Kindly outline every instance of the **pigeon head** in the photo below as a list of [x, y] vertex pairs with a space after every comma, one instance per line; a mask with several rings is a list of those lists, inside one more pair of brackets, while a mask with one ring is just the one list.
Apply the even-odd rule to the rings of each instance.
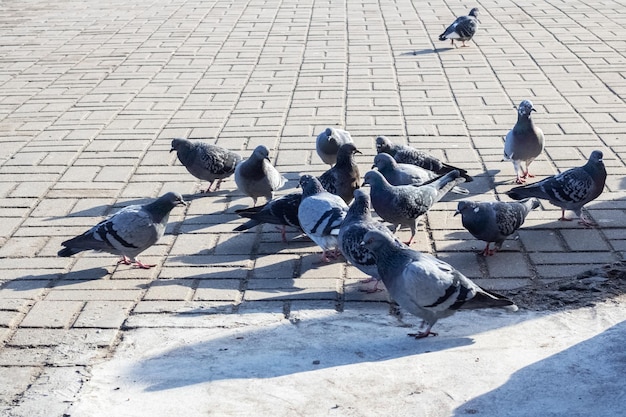
[[357, 149], [353, 143], [347, 143], [340, 146], [337, 155], [337, 162], [339, 165], [342, 161], [349, 162], [353, 156], [357, 153], [361, 154], [361, 152]]
[[393, 241], [391, 237], [379, 230], [370, 230], [364, 235], [362, 240], [359, 245], [368, 249], [375, 255], [378, 249], [385, 246], [390, 244], [393, 245]]
[[457, 209], [454, 214], [454, 216], [461, 214], [469, 213], [471, 211], [477, 212], [479, 209], [478, 205], [474, 202], [470, 201], [460, 201], [458, 204]]
[[190, 148], [192, 144], [189, 140], [182, 138], [176, 138], [172, 140], [170, 152], [175, 151], [180, 151], [183, 149]]
[[168, 192], [157, 199], [151, 203], [145, 206], [146, 211], [150, 213], [154, 221], [158, 223], [167, 218], [171, 210], [175, 207], [181, 205], [187, 205], [187, 202], [183, 198], [181, 194], [177, 192]]
[[479, 9], [476, 7], [475, 7], [471, 9], [469, 13], [469, 16], [474, 16], [472, 17], [478, 18], [479, 13]]
[[589, 157], [589, 162], [596, 163], [598, 163], [603, 162], [603, 154], [602, 152], [598, 150], [594, 150]]
[[254, 150], [252, 156], [257, 159], [260, 160], [265, 159], [269, 161], [269, 151], [267, 147], [263, 145], [258, 145]]
[[371, 170], [366, 173], [364, 177], [364, 181], [362, 185], [368, 185], [373, 186], [381, 184], [388, 183], [387, 182], [383, 175], [379, 172], [375, 170]]
[[376, 138], [376, 145], [377, 153], [386, 153], [390, 151], [393, 145], [391, 141], [388, 138], [384, 136], [380, 136]]
[[533, 106], [532, 102], [528, 100], [524, 100], [519, 104], [518, 108], [518, 112], [519, 116], [529, 117], [532, 111], [536, 111], [536, 110]]
[[313, 195], [325, 191], [321, 184], [317, 178], [311, 175], [305, 174], [300, 177], [298, 187], [302, 188], [303, 192], [303, 198], [307, 196]]
[[397, 164], [394, 158], [390, 155], [386, 153], [380, 153], [375, 156], [374, 161], [372, 168], [377, 168], [381, 172], [385, 172], [385, 170], [395, 167]]

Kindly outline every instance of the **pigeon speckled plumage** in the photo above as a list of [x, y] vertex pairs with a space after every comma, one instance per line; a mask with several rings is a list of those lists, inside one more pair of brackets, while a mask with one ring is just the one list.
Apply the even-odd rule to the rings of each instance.
[[337, 154], [337, 160], [335, 165], [324, 173], [318, 179], [325, 190], [342, 198], [348, 205], [352, 201], [354, 190], [360, 188], [360, 175], [358, 166], [355, 161], [354, 156], [357, 153], [362, 153], [352, 143], [348, 143], [341, 146]]
[[125, 207], [99, 223], [86, 232], [62, 243], [63, 248], [57, 254], [62, 257], [68, 257], [80, 252], [88, 250], [100, 251], [122, 256], [122, 258], [118, 263], [130, 264], [134, 263], [141, 268], [149, 268], [153, 266], [141, 263], [136, 257], [141, 253], [153, 245], [163, 236], [169, 217], [169, 213], [175, 206], [187, 204], [179, 193], [168, 192], [151, 203], [143, 205], [133, 205]]
[[[337, 236], [339, 228], [348, 211], [348, 207], [341, 198], [324, 190], [318, 179], [310, 175], [303, 175], [300, 179], [299, 184], [303, 191], [302, 198], [298, 211], [298, 218], [303, 231], [318, 245], [322, 248], [323, 252], [321, 258], [325, 262], [329, 262], [328, 256], [336, 257], [337, 253]], [[334, 254], [329, 252], [334, 248]]]
[[378, 271], [392, 299], [402, 308], [422, 319], [427, 326], [425, 331], [409, 335], [417, 338], [421, 338], [437, 334], [430, 331], [439, 319], [447, 317], [462, 309], [506, 308], [513, 311], [517, 310], [517, 306], [510, 300], [500, 295], [482, 289], [450, 265], [429, 254], [421, 253], [406, 247], [398, 247], [388, 235], [376, 230], [365, 234], [362, 244], [374, 254]]
[[529, 197], [534, 197], [547, 200], [552, 204], [562, 209], [562, 217], [558, 220], [572, 220], [565, 218], [565, 210], [572, 210], [580, 219], [579, 223], [588, 226], [596, 226], [594, 222], [584, 216], [582, 212], [583, 206], [598, 197], [603, 191], [607, 175], [603, 160], [603, 153], [595, 149], [584, 166], [572, 168], [556, 175], [548, 177], [536, 183], [512, 188], [507, 194], [516, 201]]
[[410, 245], [416, 233], [417, 225], [417, 219], [426, 212], [452, 188], [464, 180], [459, 177], [459, 172], [455, 170], [427, 184], [420, 186], [405, 185], [401, 186], [393, 186], [377, 171], [373, 170], [366, 173], [363, 184], [369, 184], [371, 188], [370, 194], [373, 207], [376, 212], [383, 220], [393, 224], [396, 232], [400, 226], [408, 226], [411, 230], [411, 237], [406, 244]]
[[398, 163], [411, 164], [433, 172], [438, 175], [443, 175], [454, 170], [459, 171], [460, 176], [464, 178], [466, 182], [470, 182], [474, 179], [466, 173], [467, 171], [445, 163], [433, 156], [409, 146], [395, 144], [388, 138], [384, 136], [380, 136], [376, 138], [376, 145], [377, 153], [386, 153], [391, 155]]
[[[500, 249], [505, 239], [521, 227], [530, 211], [539, 206], [539, 201], [535, 198], [529, 198], [516, 202], [502, 202], [498, 201], [490, 202], [459, 201], [455, 215], [461, 214], [463, 226], [477, 239], [487, 242], [486, 248], [482, 251], [482, 256], [490, 256]], [[490, 249], [490, 242], [495, 242], [493, 249]]]
[[455, 21], [449, 26], [446, 29], [439, 37], [439, 41], [451, 40], [451, 44], [454, 45], [454, 41], [458, 40], [462, 41], [462, 47], [468, 46], [464, 42], [471, 40], [475, 34], [478, 27], [478, 19], [479, 9], [475, 7], [471, 9], [467, 16], [461, 16], [455, 19]]
[[[350, 206], [346, 216], [339, 229], [338, 240], [338, 246], [345, 258], [352, 264], [361, 271], [369, 275], [375, 280], [379, 280], [379, 277], [374, 258], [370, 251], [360, 244], [365, 234], [371, 230], [378, 230], [386, 234], [399, 245], [404, 245], [396, 239], [388, 228], [379, 221], [372, 218], [371, 213], [371, 204], [369, 195], [360, 189], [354, 191], [354, 201]], [[373, 292], [377, 291], [377, 286], [372, 290], [366, 292]]]
[[234, 174], [236, 165], [243, 159], [239, 154], [222, 147], [201, 142], [195, 142], [182, 138], [176, 138], [172, 140], [170, 152], [176, 151], [179, 160], [194, 177], [211, 182], [205, 193], [210, 192], [213, 184], [217, 179], [216, 185], [213, 191], [219, 190], [222, 180]]
[[323, 162], [332, 166], [337, 160], [337, 153], [341, 145], [354, 142], [353, 141], [349, 132], [341, 129], [328, 127], [316, 137], [316, 150], [318, 155]]
[[284, 186], [287, 181], [270, 162], [268, 148], [263, 145], [258, 145], [249, 158], [237, 164], [235, 172], [235, 181], [239, 190], [253, 199], [254, 206], [256, 207], [257, 197], [265, 197], [268, 201], [272, 199], [274, 192]]
[[298, 217], [298, 210], [302, 197], [300, 192], [292, 193], [273, 199], [264, 205], [245, 209], [235, 210], [238, 215], [245, 218], [251, 219], [233, 230], [238, 231], [244, 231], [263, 223], [273, 224], [282, 226], [282, 230], [281, 234], [283, 242], [286, 242], [286, 237], [285, 226], [289, 226], [301, 229]]
[[[380, 153], [375, 156], [372, 168], [376, 168], [385, 178], [391, 185], [422, 185], [438, 177], [438, 175], [433, 172], [412, 164], [398, 164], [393, 157], [386, 153]], [[455, 193], [464, 195], [469, 194], [469, 190], [456, 186], [450, 191]]]
[[[516, 182], [520, 184], [524, 183], [527, 177], [535, 177], [529, 171], [529, 166], [532, 161], [543, 152], [544, 146], [544, 136], [542, 130], [535, 126], [531, 118], [531, 112], [536, 111], [532, 103], [528, 100], [523, 100], [517, 109], [518, 115], [517, 121], [512, 130], [509, 131], [505, 138], [504, 153], [504, 159], [512, 161], [516, 175]], [[526, 167], [525, 171], [520, 167], [523, 161]]]

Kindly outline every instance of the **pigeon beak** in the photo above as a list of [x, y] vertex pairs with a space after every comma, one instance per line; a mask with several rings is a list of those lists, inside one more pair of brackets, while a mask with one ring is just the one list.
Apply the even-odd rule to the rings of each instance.
[[170, 153], [176, 150], [174, 149], [176, 148], [171, 148], [169, 152]]
[[361, 241], [359, 244], [360, 247], [364, 247], [366, 243], [364, 242], [366, 241]]
[[454, 214], [453, 216], [458, 216], [456, 215], [460, 214], [460, 211], [457, 209]]
[[376, 166], [374, 163], [371, 167], [371, 169], [377, 168], [376, 167]]
[[177, 205], [187, 206], [189, 203], [181, 199], [182, 200], [178, 200], [177, 202]]
[[355, 153], [362, 154], [362, 152], [357, 149], [356, 151], [355, 149]]

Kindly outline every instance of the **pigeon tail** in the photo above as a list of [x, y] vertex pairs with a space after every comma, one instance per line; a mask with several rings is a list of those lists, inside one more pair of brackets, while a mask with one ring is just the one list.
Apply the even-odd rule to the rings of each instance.
[[57, 255], [61, 257], [71, 257], [71, 256], [88, 249], [82, 249], [70, 247], [65, 247], [59, 251]]
[[477, 292], [475, 296], [458, 307], [459, 310], [467, 310], [491, 308], [506, 308], [509, 310], [516, 311], [517, 307], [513, 301], [501, 295], [483, 289], [482, 291]]

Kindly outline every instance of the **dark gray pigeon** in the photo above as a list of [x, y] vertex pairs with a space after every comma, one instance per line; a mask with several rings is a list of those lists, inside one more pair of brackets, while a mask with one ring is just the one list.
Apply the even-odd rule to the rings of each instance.
[[446, 29], [439, 37], [439, 41], [451, 40], [451, 44], [454, 45], [454, 41], [458, 40], [462, 41], [462, 47], [468, 46], [464, 42], [471, 40], [475, 34], [478, 27], [478, 19], [479, 9], [475, 7], [471, 9], [467, 16], [461, 16], [455, 19], [455, 21], [449, 26]]
[[270, 162], [268, 148], [263, 145], [258, 145], [249, 158], [237, 164], [235, 172], [235, 181], [239, 190], [253, 199], [254, 206], [256, 207], [257, 197], [265, 197], [267, 201], [272, 200], [274, 192], [284, 186], [287, 181]]
[[377, 230], [366, 232], [361, 244], [374, 254], [378, 271], [392, 299], [402, 308], [422, 319], [427, 326], [425, 331], [409, 335], [420, 339], [437, 333], [430, 332], [434, 324], [440, 319], [453, 315], [457, 310], [493, 308], [498, 307], [516, 311], [517, 307], [512, 301], [500, 295], [482, 289], [450, 265], [429, 254], [421, 253], [406, 247], [398, 247], [390, 236]]
[[[323, 252], [321, 258], [325, 262], [329, 262], [329, 256], [334, 257], [338, 256], [337, 249], [337, 236], [339, 228], [347, 213], [348, 207], [344, 201], [339, 197], [324, 190], [318, 179], [310, 175], [303, 175], [300, 179], [299, 184], [303, 191], [302, 198], [298, 211], [298, 218], [303, 231], [318, 245], [322, 248]], [[331, 249], [335, 249], [332, 254]]]
[[133, 263], [140, 268], [148, 269], [154, 266], [141, 263], [136, 257], [141, 253], [153, 245], [163, 236], [169, 217], [169, 213], [175, 206], [187, 204], [179, 193], [173, 192], [168, 192], [151, 203], [143, 205], [135, 205], [127, 206], [96, 225], [86, 232], [62, 243], [63, 248], [57, 254], [62, 257], [68, 257], [80, 252], [88, 250], [100, 251], [122, 256], [122, 259], [117, 263], [129, 264]]
[[273, 224], [282, 226], [282, 230], [281, 234], [283, 242], [286, 242], [286, 235], [285, 226], [290, 226], [302, 230], [298, 219], [298, 211], [302, 196], [301, 192], [292, 193], [273, 199], [264, 205], [234, 211], [240, 216], [251, 219], [245, 223], [235, 228], [234, 231], [244, 231], [263, 223]]
[[459, 171], [460, 176], [464, 178], [466, 182], [470, 182], [474, 179], [466, 173], [467, 171], [445, 163], [433, 156], [409, 146], [395, 144], [388, 138], [384, 136], [380, 136], [376, 138], [376, 145], [377, 153], [386, 153], [391, 155], [398, 163], [411, 164], [433, 172], [438, 175], [443, 175], [454, 170]]
[[337, 162], [337, 153], [341, 145], [354, 142], [353, 141], [349, 132], [341, 129], [328, 127], [316, 137], [316, 150], [320, 158], [323, 162], [332, 166]]
[[572, 168], [556, 175], [548, 177], [536, 183], [512, 188], [507, 194], [512, 199], [519, 200], [530, 197], [534, 197], [547, 200], [552, 204], [562, 209], [562, 215], [559, 220], [567, 221], [572, 220], [565, 217], [565, 210], [572, 210], [580, 219], [579, 223], [588, 227], [598, 225], [583, 215], [582, 210], [583, 206], [598, 197], [603, 191], [607, 175], [603, 160], [603, 153], [598, 150], [593, 150], [585, 166]]
[[353, 199], [353, 194], [354, 190], [359, 188], [361, 179], [358, 166], [355, 161], [354, 156], [357, 153], [361, 153], [352, 143], [348, 143], [341, 146], [337, 154], [337, 160], [335, 165], [324, 173], [318, 178], [321, 184], [325, 190], [342, 198], [348, 205]]
[[[393, 157], [386, 153], [380, 153], [375, 156], [372, 168], [376, 168], [385, 178], [391, 185], [422, 185], [435, 179], [439, 176], [433, 172], [411, 164], [398, 164]], [[455, 185], [451, 192], [465, 195], [469, 194], [469, 190]]]
[[205, 193], [210, 192], [213, 184], [217, 179], [216, 185], [213, 191], [219, 190], [222, 180], [234, 174], [236, 165], [243, 159], [239, 154], [222, 147], [201, 142], [195, 142], [182, 138], [176, 138], [172, 140], [170, 152], [176, 151], [179, 160], [194, 177], [211, 182]]
[[[459, 201], [455, 215], [461, 214], [463, 226], [477, 239], [487, 242], [486, 248], [482, 251], [482, 256], [490, 256], [500, 249], [505, 239], [521, 227], [530, 211], [539, 206], [539, 201], [535, 198], [529, 198], [516, 202], [502, 202], [498, 201], [490, 202]], [[490, 242], [495, 242], [493, 249], [490, 249]]]
[[[346, 216], [339, 229], [338, 240], [338, 246], [345, 258], [352, 264], [361, 271], [371, 276], [374, 280], [379, 281], [379, 277], [374, 258], [370, 251], [360, 244], [365, 234], [371, 230], [378, 230], [389, 235], [389, 237], [395, 241], [397, 245], [405, 246], [396, 239], [388, 228], [379, 221], [372, 218], [370, 196], [360, 189], [354, 191], [354, 201], [350, 206]], [[371, 290], [366, 290], [366, 292], [374, 292], [378, 290], [377, 285]]]
[[[535, 177], [529, 171], [529, 164], [544, 151], [544, 136], [542, 130], [535, 126], [531, 118], [531, 112], [536, 111], [532, 103], [528, 100], [523, 100], [517, 109], [518, 115], [517, 121], [512, 130], [509, 131], [505, 138], [504, 153], [504, 159], [512, 161], [516, 175], [516, 183], [523, 184], [527, 177]], [[525, 171], [520, 167], [523, 161], [526, 167]]]
[[424, 214], [452, 188], [465, 180], [459, 177], [459, 172], [455, 170], [427, 184], [420, 186], [405, 185], [401, 186], [393, 186], [386, 181], [382, 174], [374, 170], [366, 173], [363, 184], [369, 184], [371, 188], [370, 194], [373, 207], [376, 212], [383, 220], [393, 224], [396, 232], [400, 226], [408, 226], [411, 230], [411, 237], [406, 244], [410, 245], [415, 235], [417, 227], [417, 219]]

